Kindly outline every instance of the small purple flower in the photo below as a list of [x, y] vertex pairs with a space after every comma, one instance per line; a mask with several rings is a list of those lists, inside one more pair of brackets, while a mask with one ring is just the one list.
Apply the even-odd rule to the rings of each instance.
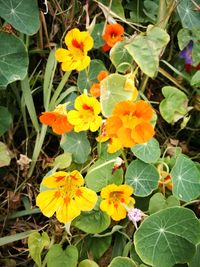
[[192, 59], [192, 55], [193, 41], [191, 40], [185, 48], [181, 51], [180, 50], [179, 56], [184, 59], [186, 64], [188, 64], [192, 65], [193, 63]]
[[128, 215], [129, 221], [130, 219], [133, 223], [136, 229], [137, 229], [137, 222], [138, 222], [142, 219], [143, 213], [140, 209], [134, 208], [132, 208], [128, 210]]

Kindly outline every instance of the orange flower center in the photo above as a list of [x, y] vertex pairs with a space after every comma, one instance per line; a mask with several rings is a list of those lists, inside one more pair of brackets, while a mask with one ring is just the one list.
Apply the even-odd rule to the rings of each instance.
[[75, 39], [72, 40], [72, 45], [76, 48], [81, 50], [82, 52], [84, 48], [84, 46], [83, 42], [80, 42], [80, 43]]
[[88, 104], [83, 104], [82, 107], [84, 110], [90, 110], [88, 111], [94, 112], [94, 111], [93, 107], [86, 105]]
[[115, 203], [118, 202], [124, 202], [124, 198], [122, 198], [123, 192], [124, 191], [113, 191], [115, 192], [111, 192], [109, 195], [110, 200]]

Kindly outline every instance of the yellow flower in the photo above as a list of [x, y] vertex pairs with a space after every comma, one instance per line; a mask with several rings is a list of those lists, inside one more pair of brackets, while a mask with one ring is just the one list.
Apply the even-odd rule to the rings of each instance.
[[131, 186], [127, 185], [120, 185], [118, 186], [114, 184], [112, 184], [103, 188], [101, 192], [101, 196], [103, 199], [100, 204], [100, 208], [101, 210], [106, 212], [110, 215], [113, 220], [118, 221], [125, 218], [127, 213], [125, 206], [127, 206], [131, 203], [134, 204], [135, 202], [134, 198], [130, 197], [131, 196], [133, 192], [133, 188]]
[[72, 110], [68, 112], [68, 120], [73, 126], [74, 124], [74, 131], [77, 132], [83, 131], [90, 130], [93, 132], [97, 131], [100, 126], [102, 120], [101, 116], [97, 116], [100, 112], [100, 104], [98, 100], [94, 97], [90, 97], [84, 94], [78, 96], [75, 101], [75, 109], [77, 110]]
[[90, 58], [91, 57], [87, 56], [87, 53], [93, 46], [94, 41], [93, 40], [89, 33], [85, 31], [81, 32], [77, 29], [76, 28], [68, 32], [65, 38], [65, 43], [68, 47], [68, 50], [66, 49], [61, 48], [57, 49], [55, 54], [57, 61], [62, 63], [61, 66], [63, 71], [68, 71], [75, 70], [80, 71], [84, 69], [88, 66], [90, 62]]
[[37, 205], [45, 216], [50, 217], [56, 212], [56, 216], [59, 221], [63, 223], [66, 223], [71, 221], [78, 216], [79, 216], [81, 211], [90, 211], [95, 205], [97, 200], [97, 196], [95, 192], [83, 186], [84, 180], [81, 174], [76, 170], [69, 173], [62, 171], [57, 172], [43, 179], [42, 185], [50, 189], [42, 192], [37, 196], [36, 201]]

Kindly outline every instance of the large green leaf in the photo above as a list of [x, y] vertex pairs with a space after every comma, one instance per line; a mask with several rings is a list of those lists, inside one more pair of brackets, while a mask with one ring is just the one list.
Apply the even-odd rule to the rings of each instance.
[[93, 83], [98, 83], [97, 77], [100, 71], [104, 70], [105, 72], [106, 70], [106, 68], [104, 64], [101, 60], [92, 60], [89, 67], [89, 70], [87, 69], [84, 70], [79, 73], [77, 83], [78, 87], [81, 92], [85, 89], [89, 90]]
[[114, 105], [119, 102], [125, 100], [131, 100], [132, 98], [133, 92], [124, 90], [126, 79], [125, 75], [121, 75], [116, 73], [108, 76], [104, 79], [101, 82], [101, 97], [100, 101], [101, 101], [102, 114], [106, 117], [110, 116], [112, 112]]
[[0, 89], [5, 89], [8, 84], [17, 80], [21, 80], [24, 79], [25, 75], [27, 74], [28, 62], [28, 58], [27, 51], [23, 43], [20, 39], [15, 36], [8, 33], [2, 32], [0, 32]]
[[11, 156], [7, 147], [3, 142], [0, 142], [0, 167], [8, 166], [9, 165], [11, 160]]
[[159, 106], [160, 112], [163, 118], [169, 123], [173, 123], [183, 116], [188, 112], [187, 105], [188, 99], [186, 95], [183, 92], [176, 88], [172, 86], [165, 86], [162, 88], [162, 92], [165, 97], [165, 99], [161, 101], [161, 102]]
[[39, 267], [42, 266], [41, 261], [41, 254], [43, 249], [50, 244], [50, 240], [48, 234], [45, 232], [43, 232], [40, 236], [40, 233], [36, 232], [35, 232], [31, 234], [28, 239], [28, 244], [29, 252], [32, 258]]
[[137, 266], [134, 262], [134, 261], [127, 257], [123, 257], [117, 256], [119, 257], [115, 257], [108, 266], [109, 267], [137, 267]]
[[106, 23], [103, 22], [95, 24], [93, 31], [92, 29], [92, 33], [91, 35], [94, 40], [94, 47], [92, 47], [97, 49], [101, 47], [105, 44], [105, 42], [102, 38], [103, 29], [105, 24]]
[[10, 126], [12, 122], [12, 116], [8, 110], [7, 107], [1, 106], [0, 107], [0, 115], [1, 113], [0, 120], [0, 136], [1, 136], [7, 131]]
[[89, 235], [81, 241], [78, 245], [78, 248], [80, 252], [79, 258], [84, 259], [88, 257], [89, 254], [96, 262], [104, 253], [105, 253], [110, 246], [111, 244], [112, 238], [111, 236], [101, 237], [94, 237]]
[[101, 232], [105, 230], [109, 227], [110, 223], [110, 216], [107, 215], [107, 213], [103, 212], [99, 209], [99, 203], [92, 211], [88, 212], [82, 212], [80, 216], [73, 221], [73, 225], [85, 232], [87, 233], [96, 234]]
[[98, 193], [101, 189], [109, 184], [115, 183], [115, 184], [119, 185], [122, 183], [123, 177], [123, 173], [122, 169], [117, 169], [114, 173], [112, 172], [116, 159], [105, 160], [103, 159], [98, 159], [88, 170], [87, 174], [85, 178], [86, 184], [88, 187]]
[[132, 39], [132, 41], [127, 45], [125, 47], [136, 62], [144, 73], [148, 76], [150, 77], [154, 77], [157, 75], [159, 64], [159, 57], [162, 50], [167, 44], [169, 41], [169, 35], [162, 29], [158, 27], [152, 27], [152, 25], [148, 26], [147, 31], [145, 36], [141, 34]]
[[124, 73], [128, 70], [129, 70], [132, 63], [133, 59], [124, 46], [127, 44], [127, 40], [123, 40], [123, 41], [118, 42], [111, 48], [110, 53], [110, 58], [113, 65], [114, 65], [118, 72]]
[[192, 77], [191, 82], [192, 87], [193, 85], [196, 86], [200, 86], [200, 70], [198, 70]]
[[107, 0], [101, 0], [97, 2], [100, 2], [108, 8], [106, 9], [108, 13], [108, 14], [112, 12], [115, 12], [111, 14], [113, 15], [112, 16], [116, 17], [115, 14], [120, 17], [122, 18], [126, 18], [124, 16], [124, 9], [122, 4], [122, 0], [115, 0], [111, 2], [111, 6], [110, 7], [110, 2]]
[[155, 213], [147, 218], [141, 225], [134, 235], [134, 240], [136, 251], [144, 263], [157, 267], [159, 266], [166, 267], [171, 267], [177, 263], [183, 263], [187, 262], [191, 260], [195, 252], [195, 246], [200, 240], [200, 223], [191, 210], [184, 208], [176, 207], [172, 207]]
[[69, 245], [64, 251], [61, 246], [62, 245], [56, 244], [54, 244], [50, 249], [47, 254], [47, 267], [76, 267], [78, 262], [78, 251], [76, 247], [71, 245]]
[[196, 198], [200, 195], [200, 172], [195, 163], [190, 159], [182, 154], [180, 154], [177, 158], [174, 166], [171, 171], [172, 182], [173, 184], [172, 188], [173, 190], [173, 194], [179, 199], [187, 202], [192, 200]]
[[160, 157], [161, 152], [160, 149], [158, 141], [154, 138], [152, 138], [147, 142], [142, 144], [138, 144], [131, 148], [131, 150], [137, 158], [138, 158], [143, 161], [147, 163], [155, 163]]
[[71, 164], [72, 158], [72, 154], [67, 152], [65, 153], [64, 153], [60, 155], [59, 155], [55, 158], [53, 163], [53, 167], [57, 167], [59, 169], [64, 169], [70, 166]]
[[165, 209], [169, 207], [180, 206], [180, 204], [179, 200], [172, 195], [170, 196], [166, 199], [164, 195], [161, 193], [155, 193], [151, 198], [149, 204], [149, 213], [152, 214], [160, 210]]
[[37, 1], [35, 0], [10, 0], [8, 1], [4, 0], [0, 0], [0, 17], [1, 17], [6, 21], [11, 24], [17, 30], [28, 35], [32, 35], [38, 31], [40, 25], [39, 14], [39, 10], [37, 6]]
[[130, 164], [127, 169], [125, 176], [125, 182], [133, 187], [134, 191], [134, 195], [144, 197], [150, 195], [153, 190], [157, 189], [158, 185], [159, 178], [159, 174], [157, 170], [153, 165], [145, 163], [139, 160], [135, 160], [130, 163]]
[[[198, 4], [200, 4], [200, 1], [196, 1], [186, 0], [182, 0], [178, 2], [177, 6], [177, 10], [183, 27], [191, 29], [197, 28], [199, 27], [200, 17], [200, 13], [196, 9]], [[195, 1], [196, 3], [196, 5], [195, 6]]]
[[189, 267], [197, 267], [199, 265], [200, 261], [200, 243], [196, 246], [197, 248], [196, 253], [195, 254], [191, 261], [189, 263]]
[[70, 132], [70, 133], [63, 135], [60, 145], [61, 145], [61, 149], [62, 147], [65, 153], [66, 152], [72, 153], [73, 161], [79, 164], [81, 164], [87, 161], [89, 155], [91, 150], [90, 144], [87, 138], [87, 136], [85, 132], [76, 133], [74, 132]]

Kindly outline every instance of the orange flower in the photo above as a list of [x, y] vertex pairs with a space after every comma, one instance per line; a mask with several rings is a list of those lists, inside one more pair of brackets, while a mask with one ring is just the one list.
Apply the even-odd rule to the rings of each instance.
[[93, 83], [90, 89], [90, 94], [94, 97], [100, 97], [100, 83]]
[[107, 25], [105, 31], [105, 32], [102, 37], [106, 44], [102, 47], [103, 51], [107, 51], [112, 47], [119, 41], [123, 40], [125, 38], [121, 35], [124, 33], [124, 27], [117, 23], [115, 24]]
[[65, 133], [66, 132], [70, 132], [73, 128], [73, 127], [68, 121], [67, 117], [66, 104], [61, 104], [57, 106], [54, 111], [48, 112], [43, 112], [39, 119], [41, 123], [52, 127], [53, 132], [60, 135]]
[[153, 115], [153, 110], [149, 104], [142, 100], [136, 102], [132, 102], [128, 100], [126, 101], [122, 101], [116, 104], [113, 111], [111, 116], [106, 120], [105, 125], [105, 131], [104, 135], [116, 141], [115, 139], [118, 139], [118, 147], [125, 147], [132, 147], [136, 144], [146, 143], [155, 133], [153, 127], [150, 123], [150, 121]]
[[97, 78], [99, 82], [106, 78], [107, 77], [109, 73], [107, 71], [101, 70], [103, 71], [100, 71], [97, 77]]

